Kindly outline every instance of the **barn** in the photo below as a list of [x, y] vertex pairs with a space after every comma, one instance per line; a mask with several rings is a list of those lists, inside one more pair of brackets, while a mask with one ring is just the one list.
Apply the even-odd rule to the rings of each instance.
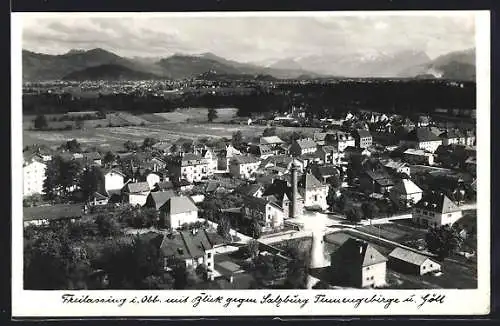
[[403, 248], [397, 247], [389, 254], [388, 259], [388, 267], [393, 270], [399, 272], [409, 274], [419, 275], [423, 275], [430, 272], [436, 272], [441, 270], [441, 265], [433, 260], [426, 256]]

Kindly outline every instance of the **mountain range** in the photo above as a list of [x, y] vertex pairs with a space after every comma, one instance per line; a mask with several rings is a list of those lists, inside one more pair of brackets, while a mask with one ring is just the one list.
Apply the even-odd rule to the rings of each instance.
[[409, 78], [426, 76], [434, 78], [443, 78], [461, 80], [475, 80], [475, 49], [451, 52], [431, 60], [423, 51], [403, 51], [395, 53], [371, 52], [343, 56], [339, 55], [315, 55], [298, 58], [284, 58], [267, 65], [260, 65], [256, 63], [244, 63], [223, 58], [212, 53], [205, 53], [198, 55], [175, 54], [166, 58], [144, 57], [127, 58], [100, 48], [89, 50], [72, 50], [62, 55], [50, 55], [23, 50], [23, 81], [50, 80], [104, 80], [175, 79], [195, 77], [208, 73], [212, 76], [229, 75], [233, 76], [243, 75], [282, 79], [299, 78], [344, 77], [357, 78], [380, 77], [398, 77]]

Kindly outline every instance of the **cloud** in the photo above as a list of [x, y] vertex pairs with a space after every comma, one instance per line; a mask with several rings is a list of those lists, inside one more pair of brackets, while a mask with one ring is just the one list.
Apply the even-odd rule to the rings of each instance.
[[425, 51], [432, 57], [451, 51], [474, 47], [474, 17], [470, 14], [443, 15], [439, 16], [431, 13], [417, 16], [388, 15], [343, 16], [285, 17], [254, 16], [250, 17], [234, 17], [230, 16], [210, 17], [151, 16], [143, 14], [107, 17], [89, 15], [60, 13], [55, 16], [29, 15], [23, 18], [23, 47], [33, 51], [48, 53], [63, 53], [73, 48], [87, 49], [101, 47], [126, 56], [166, 56], [176, 53], [193, 53], [212, 52], [231, 59], [246, 61], [257, 61], [275, 58], [296, 57], [319, 54], [332, 54], [345, 55], [368, 51], [391, 52], [414, 49]]

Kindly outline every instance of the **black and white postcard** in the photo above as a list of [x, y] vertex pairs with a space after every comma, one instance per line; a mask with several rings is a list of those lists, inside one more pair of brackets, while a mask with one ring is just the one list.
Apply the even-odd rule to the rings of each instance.
[[16, 317], [177, 316], [435, 315], [485, 315], [490, 309], [490, 12], [486, 11], [362, 11], [354, 12], [44, 13], [13, 13], [12, 18], [12, 242], [12, 314]]

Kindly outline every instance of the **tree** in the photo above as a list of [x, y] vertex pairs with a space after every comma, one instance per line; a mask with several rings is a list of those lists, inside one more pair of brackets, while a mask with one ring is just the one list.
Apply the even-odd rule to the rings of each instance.
[[209, 122], [212, 122], [218, 117], [216, 109], [212, 108], [209, 108], [208, 111], [208, 115], [207, 117]]
[[231, 142], [234, 147], [236, 148], [240, 148], [243, 140], [243, 137], [241, 131], [237, 131], [232, 134], [232, 138]]
[[66, 150], [72, 153], [79, 153], [83, 150], [81, 150], [81, 144], [75, 139], [71, 139], [73, 140], [68, 141], [62, 145], [61, 146], [60, 148], [64, 150]]
[[272, 284], [279, 280], [281, 280], [286, 276], [286, 272], [287, 264], [285, 260], [277, 255], [259, 255], [255, 261], [254, 276], [258, 283], [264, 285], [268, 284]]
[[268, 127], [270, 128], [266, 128], [263, 132], [263, 137], [276, 136], [277, 133], [275, 132], [277, 131], [276, 127]]
[[329, 188], [326, 200], [328, 205], [330, 208], [331, 210], [334, 206], [337, 198], [335, 189], [333, 187], [329, 187]]
[[24, 286], [26, 289], [41, 290], [56, 290], [86, 288], [85, 280], [86, 275], [89, 271], [90, 263], [85, 254], [85, 251], [78, 248], [71, 243], [68, 230], [67, 225], [62, 225], [58, 228], [49, 228], [41, 232], [32, 233], [30, 238], [25, 238], [24, 257]]
[[64, 194], [67, 195], [71, 189], [78, 184], [79, 180], [79, 176], [82, 170], [81, 164], [77, 161], [72, 160], [70, 161], [62, 161], [60, 168], [60, 184], [62, 188]]
[[95, 220], [95, 224], [96, 224], [99, 232], [103, 237], [107, 237], [116, 235], [120, 233], [120, 226], [119, 224], [111, 215], [107, 214], [108, 215], [98, 215]]
[[231, 226], [229, 218], [226, 216], [224, 216], [219, 220], [217, 228], [217, 233], [221, 236], [226, 240], [230, 240], [231, 238], [230, 232], [231, 230]]
[[47, 119], [45, 115], [39, 115], [35, 118], [34, 123], [34, 128], [40, 130], [46, 129], [48, 127], [48, 123]]
[[171, 153], [177, 153], [179, 149], [178, 150], [178, 145], [174, 143], [174, 144], [171, 145], [170, 150]]
[[291, 258], [287, 266], [287, 277], [285, 283], [285, 287], [293, 289], [307, 289], [307, 282], [309, 271], [310, 261], [311, 259], [309, 250], [301, 250], [296, 246], [291, 246], [285, 249], [286, 255]]
[[130, 141], [126, 141], [124, 144], [124, 148], [128, 151], [130, 152], [137, 151], [139, 147], [138, 147], [137, 143]]
[[117, 157], [116, 156], [112, 151], [107, 151], [102, 160], [104, 165], [107, 166], [108, 166], [115, 161]]
[[101, 169], [97, 166], [92, 166], [81, 173], [79, 180], [79, 186], [81, 190], [86, 201], [88, 201], [92, 195], [96, 192], [100, 192], [104, 190], [104, 175]]
[[247, 249], [250, 256], [253, 262], [255, 260], [259, 253], [259, 243], [257, 240], [251, 239], [247, 244]]
[[189, 140], [182, 143], [182, 150], [185, 152], [192, 152], [194, 148], [194, 144], [192, 140]]
[[366, 202], [362, 204], [361, 208], [365, 219], [371, 219], [375, 217], [379, 212], [379, 210], [377, 206], [372, 202]]
[[357, 209], [353, 207], [346, 212], [346, 219], [350, 221], [356, 223], [360, 221], [361, 221], [361, 215], [362, 213]]
[[62, 160], [60, 156], [56, 156], [48, 162], [45, 172], [45, 178], [43, 184], [43, 188], [46, 199], [52, 200], [60, 194], [61, 188], [60, 182], [61, 176], [61, 170]]
[[429, 251], [437, 255], [439, 259], [443, 259], [448, 256], [461, 247], [463, 241], [459, 234], [458, 230], [446, 225], [443, 226], [431, 227], [426, 234], [425, 239]]
[[154, 145], [159, 142], [158, 141], [157, 139], [149, 137], [145, 138], [142, 144], [141, 148], [144, 149], [152, 149], [153, 145]]
[[195, 271], [196, 275], [197, 275], [198, 279], [205, 280], [208, 278], [208, 271], [205, 265], [204, 264], [200, 264], [196, 267]]
[[260, 224], [257, 219], [253, 219], [250, 225], [249, 231], [251, 236], [255, 239], [256, 239], [260, 238], [261, 234], [261, 228]]
[[329, 178], [328, 179], [328, 183], [331, 189], [332, 188], [338, 189], [341, 185], [340, 176], [338, 175], [334, 175]]

